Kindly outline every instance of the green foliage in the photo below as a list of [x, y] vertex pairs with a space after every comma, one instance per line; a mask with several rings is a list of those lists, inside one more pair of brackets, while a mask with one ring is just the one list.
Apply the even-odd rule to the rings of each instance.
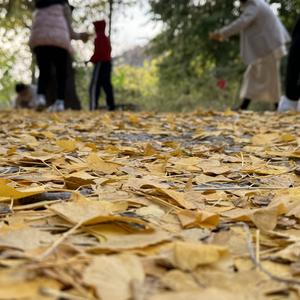
[[300, 14], [300, 1], [298, 0], [272, 0], [271, 3], [278, 3], [279, 7], [278, 11], [281, 18], [283, 22], [287, 28], [290, 32], [292, 31], [296, 21], [298, 18]]
[[0, 0], [0, 8], [1, 12], [0, 17], [0, 24], [2, 28], [11, 29], [15, 29], [25, 27], [29, 28], [31, 22], [31, 16], [34, 6], [33, 1], [29, 0]]
[[[202, 74], [202, 76], [188, 79], [184, 78], [178, 79], [176, 83], [164, 81], [159, 81], [159, 60], [154, 60], [146, 63], [143, 67], [134, 67], [127, 65], [117, 66], [114, 70], [113, 81], [116, 94], [117, 102], [122, 104], [131, 103], [135, 104], [144, 110], [153, 111], [190, 111], [200, 107], [224, 109], [228, 106], [233, 104], [231, 95], [237, 93], [239, 89], [239, 85], [236, 81], [225, 89], [223, 90], [217, 86], [217, 80], [214, 73], [207, 72]], [[200, 90], [195, 88], [195, 86], [203, 86]]]
[[[144, 67], [135, 67], [128, 65], [122, 65], [114, 67], [112, 78], [116, 97], [117, 104], [134, 104], [143, 109], [158, 108], [158, 103], [157, 90], [158, 84], [157, 63], [155, 60], [150, 62], [145, 62]], [[88, 92], [93, 68], [92, 64], [87, 65], [78, 63], [75, 65], [76, 75], [76, 89], [82, 104], [84, 108], [88, 109], [89, 97]], [[99, 101], [100, 106], [105, 105], [105, 95], [102, 91]]]
[[169, 80], [171, 75], [172, 77], [185, 76], [189, 77], [197, 75], [197, 67], [210, 68], [215, 64], [219, 62], [227, 62], [236, 58], [238, 51], [237, 39], [233, 39], [229, 43], [223, 44], [219, 44], [209, 40], [208, 37], [209, 32], [214, 31], [215, 29], [223, 26], [234, 18], [238, 11], [234, 8], [232, 0], [212, 1], [208, 1], [203, 4], [196, 5], [192, 1], [180, 0], [175, 1], [169, 0], [163, 0], [161, 1], [150, 1], [152, 5], [152, 9], [158, 19], [162, 21], [166, 24], [166, 30], [159, 35], [154, 41], [154, 45], [153, 49], [157, 54], [165, 53], [165, 57], [161, 65], [161, 75]]
[[[201, 1], [173, 0], [150, 0], [155, 19], [162, 21], [165, 25], [165, 29], [153, 42], [152, 51], [155, 55], [163, 58], [159, 66], [160, 89], [165, 90], [167, 86], [174, 86], [178, 94], [177, 99], [187, 95], [194, 94], [195, 99], [198, 99], [199, 103], [206, 104], [206, 99], [211, 99], [215, 103], [219, 100], [230, 102], [237, 98], [236, 88], [240, 82], [243, 67], [239, 58], [239, 50], [238, 37], [235, 37], [224, 43], [219, 43], [212, 41], [208, 38], [209, 33], [224, 26], [240, 15], [238, 2], [231, 0], [214, 1], [214, 0]], [[275, 0], [269, 2], [280, 5], [279, 14], [290, 31], [293, 27], [295, 22], [300, 12], [300, 2], [297, 0]], [[217, 94], [213, 84], [216, 80], [221, 78], [227, 80], [229, 84], [227, 95], [223, 100]], [[187, 96], [183, 98], [191, 98]]]
[[[117, 66], [114, 71], [113, 79], [113, 83], [116, 91], [117, 96], [121, 102], [125, 103], [128, 102], [132, 102], [141, 104], [141, 100], [146, 99], [155, 95], [158, 83], [157, 68], [157, 61], [152, 61], [150, 62], [145, 62], [143, 67], [134, 67], [127, 65]], [[142, 103], [143, 106], [146, 103]]]
[[5, 78], [5, 80], [1, 80], [0, 85], [0, 89], [1, 93], [0, 94], [0, 107], [2, 108], [7, 106], [10, 104], [12, 88], [14, 83], [14, 81], [9, 71], [13, 62], [13, 60], [6, 60], [5, 56], [4, 55], [0, 55], [0, 67], [1, 65], [0, 74], [0, 78]]

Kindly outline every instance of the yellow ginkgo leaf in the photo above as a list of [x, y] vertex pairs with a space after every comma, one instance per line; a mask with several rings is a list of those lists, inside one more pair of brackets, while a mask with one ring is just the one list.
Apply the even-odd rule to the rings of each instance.
[[67, 152], [72, 152], [76, 150], [77, 146], [77, 142], [74, 140], [59, 140], [57, 141], [56, 142], [57, 146], [58, 146], [62, 149]]

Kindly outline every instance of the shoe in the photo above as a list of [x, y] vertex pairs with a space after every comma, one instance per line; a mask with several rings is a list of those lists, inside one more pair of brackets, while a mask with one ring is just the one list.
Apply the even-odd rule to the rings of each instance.
[[38, 95], [36, 99], [36, 109], [39, 111], [43, 110], [46, 106], [46, 100], [44, 95]]
[[48, 108], [48, 112], [63, 112], [65, 109], [64, 105], [64, 101], [62, 100], [56, 100], [56, 101], [53, 105]]
[[244, 98], [241, 104], [237, 105], [234, 106], [234, 108], [233, 106], [231, 110], [235, 112], [244, 111], [248, 110], [249, 107], [251, 103], [251, 99], [245, 98]]
[[300, 106], [297, 101], [293, 101], [289, 99], [285, 96], [282, 96], [278, 106], [278, 112], [295, 111], [297, 110], [297, 105], [300, 109]]
[[236, 105], [232, 107], [231, 110], [231, 111], [235, 112], [239, 112], [241, 109], [240, 110], [240, 105]]

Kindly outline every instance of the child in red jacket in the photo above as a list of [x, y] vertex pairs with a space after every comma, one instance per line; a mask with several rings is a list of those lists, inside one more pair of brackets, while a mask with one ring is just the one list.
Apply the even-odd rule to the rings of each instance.
[[100, 95], [101, 89], [102, 87], [106, 95], [106, 99], [108, 110], [112, 111], [115, 110], [115, 106], [114, 97], [113, 87], [111, 81], [112, 64], [111, 53], [111, 44], [109, 38], [105, 35], [105, 31], [106, 23], [104, 20], [94, 22], [95, 30], [97, 35], [95, 41], [95, 48], [94, 53], [90, 61], [95, 65], [91, 82], [90, 87], [90, 110], [92, 111], [98, 109], [98, 102]]

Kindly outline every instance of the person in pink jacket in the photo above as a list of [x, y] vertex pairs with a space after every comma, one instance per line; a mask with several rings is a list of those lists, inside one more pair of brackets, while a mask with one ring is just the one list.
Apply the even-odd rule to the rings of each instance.
[[67, 0], [35, 0], [36, 10], [34, 15], [29, 44], [34, 54], [35, 54], [40, 73], [38, 78], [37, 105], [38, 109], [43, 109], [46, 105], [46, 90], [52, 75], [52, 71], [55, 71], [57, 86], [57, 99], [53, 105], [49, 108], [49, 111], [57, 112], [64, 110], [65, 91], [67, 76], [67, 61], [69, 53], [73, 52], [71, 44], [71, 39], [87, 41], [88, 37], [89, 37], [87, 33], [77, 33], [73, 31], [71, 24], [71, 10]]

